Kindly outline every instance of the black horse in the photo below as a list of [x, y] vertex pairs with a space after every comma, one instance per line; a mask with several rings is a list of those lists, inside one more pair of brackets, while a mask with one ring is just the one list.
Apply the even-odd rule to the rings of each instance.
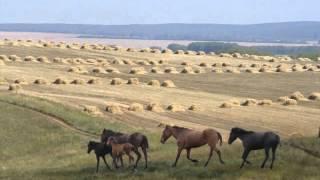
[[134, 147], [134, 151], [137, 156], [137, 159], [134, 166], [136, 168], [138, 163], [141, 158], [141, 153], [139, 152], [139, 148], [141, 148], [144, 155], [145, 161], [145, 167], [146, 169], [148, 165], [147, 150], [149, 147], [149, 145], [148, 140], [146, 136], [140, 133], [126, 134], [121, 133], [112, 131], [113, 130], [104, 129], [101, 135], [101, 141], [102, 143], [106, 143], [107, 142], [109, 137], [114, 137], [118, 143], [122, 144], [123, 143], [129, 143], [133, 145]]
[[88, 144], [88, 149], [87, 151], [89, 155], [91, 151], [94, 150], [96, 156], [97, 164], [96, 168], [96, 172], [98, 172], [99, 168], [100, 157], [102, 158], [107, 168], [110, 170], [110, 168], [105, 158], [106, 155], [109, 154], [111, 155], [112, 151], [112, 147], [103, 143], [96, 142], [92, 141], [91, 140]]
[[231, 144], [238, 138], [241, 140], [244, 148], [244, 151], [242, 157], [243, 161], [240, 167], [241, 168], [243, 167], [245, 163], [251, 164], [247, 159], [248, 156], [251, 150], [255, 150], [264, 149], [265, 151], [265, 158], [260, 168], [264, 168], [265, 164], [269, 157], [269, 153], [270, 147], [272, 150], [272, 161], [270, 167], [272, 170], [274, 159], [275, 161], [275, 154], [277, 147], [280, 142], [280, 136], [272, 132], [258, 132], [248, 131], [240, 128], [234, 127], [236, 128], [232, 128], [230, 134], [229, 138], [228, 143]]

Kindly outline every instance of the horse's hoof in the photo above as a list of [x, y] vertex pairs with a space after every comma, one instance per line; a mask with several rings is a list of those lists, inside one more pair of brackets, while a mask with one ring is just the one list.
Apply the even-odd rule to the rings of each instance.
[[196, 160], [192, 160], [193, 163], [198, 163], [200, 161]]

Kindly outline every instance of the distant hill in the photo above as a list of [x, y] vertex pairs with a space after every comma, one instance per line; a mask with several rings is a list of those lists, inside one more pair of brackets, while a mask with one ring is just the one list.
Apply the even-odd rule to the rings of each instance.
[[320, 22], [285, 22], [283, 23], [272, 23], [248, 25], [207, 24], [166, 24], [144, 25], [90, 25], [68, 24], [0, 24], [0, 31], [31, 32], [69, 33], [77, 34], [81, 34], [81, 37], [117, 38], [122, 39], [139, 39], [162, 40], [180, 40], [203, 41], [235, 41], [258, 42], [277, 42], [296, 43], [308, 41], [320, 41]]

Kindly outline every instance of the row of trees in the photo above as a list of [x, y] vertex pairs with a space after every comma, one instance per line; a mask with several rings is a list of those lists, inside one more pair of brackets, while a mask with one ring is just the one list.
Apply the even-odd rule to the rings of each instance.
[[307, 57], [313, 59], [320, 57], [320, 47], [318, 46], [290, 46], [292, 47], [286, 46], [253, 46], [249, 47], [245, 46], [241, 46], [235, 43], [212, 42], [193, 42], [188, 45], [172, 44], [169, 45], [168, 48], [174, 51], [179, 50], [202, 51], [208, 52], [225, 53], [232, 53], [237, 52], [245, 54], [269, 55], [289, 55], [295, 57]]

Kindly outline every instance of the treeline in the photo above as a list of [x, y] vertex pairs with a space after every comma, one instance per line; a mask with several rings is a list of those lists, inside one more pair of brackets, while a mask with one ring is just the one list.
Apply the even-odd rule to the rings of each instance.
[[176, 44], [172, 44], [168, 45], [168, 49], [170, 49], [174, 51], [179, 50], [202, 51], [206, 52], [225, 53], [234, 53], [236, 52], [244, 54], [270, 55], [289, 55], [293, 57], [307, 57], [313, 59], [320, 57], [320, 46], [279, 46], [241, 46], [235, 43], [212, 42], [194, 42], [187, 45]]

